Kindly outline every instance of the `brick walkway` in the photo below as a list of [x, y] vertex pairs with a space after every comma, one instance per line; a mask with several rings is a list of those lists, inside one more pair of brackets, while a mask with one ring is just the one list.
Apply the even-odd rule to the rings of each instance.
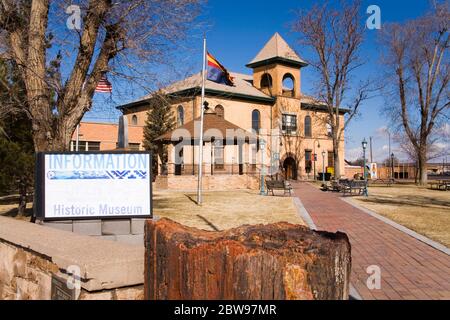
[[[294, 183], [295, 194], [301, 201], [319, 230], [347, 232], [352, 246], [352, 269], [351, 282], [363, 299], [450, 299], [450, 256], [408, 235], [354, 207], [340, 199], [338, 194], [325, 193], [307, 183]], [[370, 274], [366, 273], [366, 268], [374, 264], [381, 268], [381, 290], [371, 290], [367, 288], [366, 282]]]

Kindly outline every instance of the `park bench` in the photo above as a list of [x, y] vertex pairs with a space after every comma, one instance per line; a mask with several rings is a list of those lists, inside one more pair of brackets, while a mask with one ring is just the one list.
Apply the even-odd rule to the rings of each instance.
[[343, 183], [343, 187], [342, 190], [344, 196], [348, 195], [346, 194], [352, 195], [356, 194], [357, 191], [357, 195], [361, 195], [365, 193], [367, 189], [368, 186], [367, 181], [361, 180], [352, 180], [354, 181], [350, 181]]
[[287, 181], [283, 180], [266, 180], [266, 183], [267, 191], [272, 193], [273, 197], [274, 195], [275, 197], [274, 190], [282, 190], [284, 191], [284, 195], [288, 194], [291, 195], [292, 188], [291, 184]]
[[450, 180], [437, 180], [435, 181], [429, 182], [431, 190], [442, 190], [446, 191], [450, 190]]
[[395, 185], [395, 180], [393, 179], [375, 179], [377, 180], [373, 180], [368, 184], [373, 185], [384, 185], [384, 184], [389, 187], [391, 187], [394, 183]]

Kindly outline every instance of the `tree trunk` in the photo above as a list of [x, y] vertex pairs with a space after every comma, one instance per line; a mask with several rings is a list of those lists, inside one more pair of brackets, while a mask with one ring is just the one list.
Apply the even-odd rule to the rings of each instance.
[[340, 144], [338, 138], [333, 137], [333, 147], [334, 167], [334, 173], [335, 179], [340, 179], [341, 175], [340, 156], [339, 152], [340, 146]]
[[20, 179], [19, 184], [19, 195], [18, 214], [19, 216], [23, 216], [26, 214], [27, 196], [27, 189], [26, 182], [22, 179]]
[[419, 151], [418, 153], [419, 171], [419, 185], [424, 186], [426, 186], [428, 181], [427, 164], [427, 155], [426, 148], [422, 147]]
[[166, 219], [156, 221], [147, 220], [145, 235], [145, 262], [144, 287], [146, 299], [155, 300], [311, 300], [335, 300], [348, 299], [351, 263], [351, 248], [347, 235], [340, 233], [315, 232], [306, 227], [284, 223], [269, 225], [246, 226], [222, 232], [210, 232], [187, 227]]

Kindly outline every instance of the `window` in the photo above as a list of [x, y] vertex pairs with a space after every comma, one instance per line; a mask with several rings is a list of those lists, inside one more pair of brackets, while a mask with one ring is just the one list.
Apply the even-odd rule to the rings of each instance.
[[334, 167], [334, 153], [331, 151], [329, 151], [328, 154], [328, 167]]
[[312, 135], [311, 121], [311, 117], [310, 116], [306, 116], [305, 119], [304, 128], [305, 132], [304, 133], [305, 137], [311, 137]]
[[260, 119], [260, 112], [257, 110], [253, 110], [252, 115], [252, 130], [258, 134], [259, 134], [261, 126]]
[[178, 127], [180, 127], [184, 125], [184, 110], [183, 106], [179, 105], [177, 109], [177, 123]]
[[139, 151], [140, 149], [140, 144], [138, 143], [129, 143], [129, 149], [133, 151]]
[[[140, 143], [129, 143], [128, 148], [132, 151], [140, 151]], [[119, 148], [119, 144], [117, 142], [116, 144], [116, 148]]]
[[264, 73], [261, 79], [260, 86], [262, 88], [271, 88], [273, 83], [271, 75], [266, 73], [265, 75]]
[[137, 125], [138, 123], [138, 117], [135, 115], [132, 116], [132, 122], [131, 120], [132, 124], [133, 125]]
[[294, 78], [291, 74], [287, 73], [289, 74], [284, 75], [282, 85], [283, 95], [293, 97], [295, 92], [295, 83]]
[[296, 115], [284, 114], [282, 116], [282, 129], [283, 133], [290, 135], [291, 134], [296, 134], [297, 132], [297, 117]]
[[[82, 152], [83, 151], [100, 151], [100, 142], [93, 142], [83, 141], [79, 141], [78, 147], [78, 151]], [[76, 151], [76, 141], [71, 141], [71, 146], [70, 150], [72, 151]]]
[[312, 165], [312, 151], [310, 150], [305, 150], [305, 170], [307, 174], [311, 173]]
[[215, 108], [215, 112], [217, 116], [224, 118], [224, 107], [220, 105], [217, 105]]

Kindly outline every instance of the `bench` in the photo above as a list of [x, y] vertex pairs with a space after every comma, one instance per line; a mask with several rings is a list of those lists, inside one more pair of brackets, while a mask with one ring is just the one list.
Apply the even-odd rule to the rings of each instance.
[[387, 187], [391, 187], [394, 183], [395, 185], [395, 180], [393, 179], [375, 179], [377, 180], [373, 180], [368, 184], [371, 185], [381, 185], [385, 184]]
[[441, 190], [446, 191], [450, 190], [450, 180], [435, 180], [437, 181], [429, 182], [429, 184], [431, 189], [434, 190]]
[[368, 186], [367, 181], [359, 180], [352, 180], [354, 181], [350, 181], [343, 183], [343, 189], [342, 187], [343, 195], [346, 196], [347, 194], [352, 195], [356, 194], [356, 191], [358, 192], [357, 194], [360, 195], [365, 194]]
[[266, 185], [268, 192], [272, 192], [272, 195], [275, 196], [274, 191], [275, 190], [283, 190], [285, 196], [288, 192], [288, 194], [291, 195], [292, 187], [289, 182], [282, 180], [266, 180]]

